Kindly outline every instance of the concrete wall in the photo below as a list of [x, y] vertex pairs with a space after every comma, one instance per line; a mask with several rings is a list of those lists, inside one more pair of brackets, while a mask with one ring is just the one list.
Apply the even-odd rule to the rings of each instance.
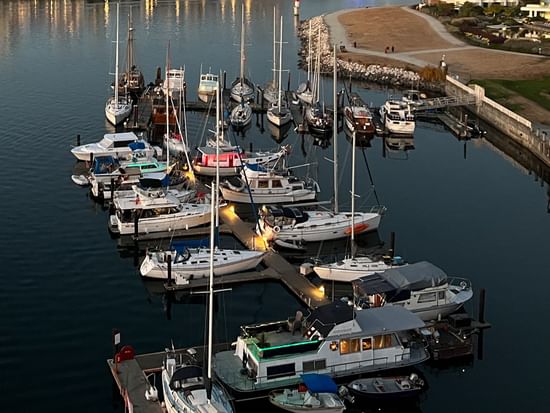
[[476, 105], [473, 109], [477, 116], [488, 122], [514, 140], [531, 151], [547, 165], [550, 166], [550, 136], [543, 132], [533, 126], [532, 122], [524, 118], [485, 96], [484, 88], [478, 85], [472, 85], [472, 87], [465, 85], [451, 76], [447, 76], [446, 79], [445, 91], [447, 95], [462, 96], [468, 94], [476, 96]]

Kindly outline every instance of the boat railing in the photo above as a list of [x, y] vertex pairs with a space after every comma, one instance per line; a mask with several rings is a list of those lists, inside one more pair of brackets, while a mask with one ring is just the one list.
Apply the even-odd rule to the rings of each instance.
[[447, 279], [448, 284], [450, 289], [451, 289], [458, 292], [464, 290], [464, 291], [471, 290], [472, 288], [472, 284], [470, 280], [465, 278], [457, 277], [452, 277]]
[[376, 206], [372, 206], [368, 212], [373, 213], [377, 213], [381, 215], [385, 215], [384, 214], [387, 210], [387, 208], [385, 206], [381, 205], [374, 205]]
[[[230, 386], [242, 390], [248, 391], [264, 389], [268, 387], [272, 387], [275, 382], [278, 387], [287, 384], [296, 383], [299, 379], [300, 375], [306, 372], [298, 369], [277, 375], [263, 376], [257, 376], [254, 371], [242, 369], [241, 371], [218, 365], [216, 369], [217, 373], [221, 373], [221, 377], [224, 382]], [[409, 364], [411, 359], [412, 354], [407, 352], [391, 356], [375, 357], [368, 360], [349, 362], [336, 364], [323, 369], [311, 370], [306, 373], [328, 374], [334, 377], [348, 376], [359, 373], [386, 370], [402, 366], [404, 363]], [[301, 363], [296, 363], [296, 367], [301, 367]]]

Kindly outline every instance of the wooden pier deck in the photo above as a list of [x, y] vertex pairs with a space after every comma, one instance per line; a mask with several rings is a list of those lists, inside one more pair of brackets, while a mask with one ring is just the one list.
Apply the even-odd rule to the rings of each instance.
[[108, 359], [107, 363], [117, 386], [126, 405], [132, 405], [131, 411], [135, 413], [162, 413], [166, 412], [158, 400], [146, 400], [145, 393], [150, 386], [146, 374], [139, 364], [137, 359], [126, 360], [116, 364], [113, 359]]
[[[299, 272], [296, 268], [280, 255], [270, 250], [263, 239], [253, 231], [254, 224], [244, 222], [230, 207], [222, 207], [220, 211], [220, 218], [224, 225], [229, 228], [234, 236], [249, 249], [268, 252], [262, 261], [267, 269], [260, 271], [252, 271], [215, 277], [213, 285], [228, 285], [249, 282], [271, 280], [277, 280], [281, 282], [309, 308], [314, 308], [331, 303], [324, 293]], [[177, 285], [173, 283], [164, 283], [167, 291], [190, 290], [203, 290], [209, 285], [206, 277], [185, 285]]]
[[132, 130], [145, 130], [149, 128], [151, 121], [152, 112], [153, 106], [153, 101], [152, 97], [148, 94], [144, 94], [138, 101], [134, 106], [132, 111], [129, 117], [125, 123], [125, 128]]

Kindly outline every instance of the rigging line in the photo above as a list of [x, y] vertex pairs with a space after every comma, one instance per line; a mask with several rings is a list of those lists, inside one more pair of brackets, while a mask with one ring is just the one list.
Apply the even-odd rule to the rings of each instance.
[[373, 180], [369, 165], [367, 159], [365, 151], [365, 148], [362, 148], [362, 152], [363, 156], [367, 169], [371, 184], [373, 189], [373, 193], [374, 193], [376, 199], [377, 205], [380, 205], [380, 203], [376, 190]]
[[[213, 101], [215, 99], [209, 99], [208, 109], [204, 114], [204, 120], [202, 124], [202, 130], [200, 134], [200, 138], [199, 141], [202, 145], [202, 141], [205, 137], [205, 133], [210, 115], [211, 110]], [[205, 144], [206, 146], [206, 141]]]
[[[184, 123], [185, 135], [182, 134], [181, 126], [176, 111], [173, 99], [170, 96], [169, 100], [172, 106], [173, 111], [179, 133], [182, 139], [182, 143], [184, 144], [184, 153], [189, 170], [194, 178], [194, 173], [191, 167], [191, 163], [189, 157], [189, 152], [188, 147], [185, 141], [187, 138], [187, 130], [186, 125], [187, 123], [185, 118]], [[167, 151], [169, 151], [168, 144], [169, 135], [167, 138]], [[184, 105], [184, 118], [185, 116], [185, 107]]]

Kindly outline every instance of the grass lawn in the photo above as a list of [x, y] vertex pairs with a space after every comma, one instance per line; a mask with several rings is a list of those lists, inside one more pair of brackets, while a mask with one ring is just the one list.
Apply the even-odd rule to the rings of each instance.
[[485, 92], [486, 96], [496, 101], [513, 110], [515, 109], [511, 107], [515, 105], [506, 104], [507, 100], [515, 94], [520, 95], [536, 103], [547, 110], [550, 110], [550, 78], [543, 78], [545, 79], [531, 80], [472, 80], [471, 83], [475, 83], [480, 85], [485, 88]]

